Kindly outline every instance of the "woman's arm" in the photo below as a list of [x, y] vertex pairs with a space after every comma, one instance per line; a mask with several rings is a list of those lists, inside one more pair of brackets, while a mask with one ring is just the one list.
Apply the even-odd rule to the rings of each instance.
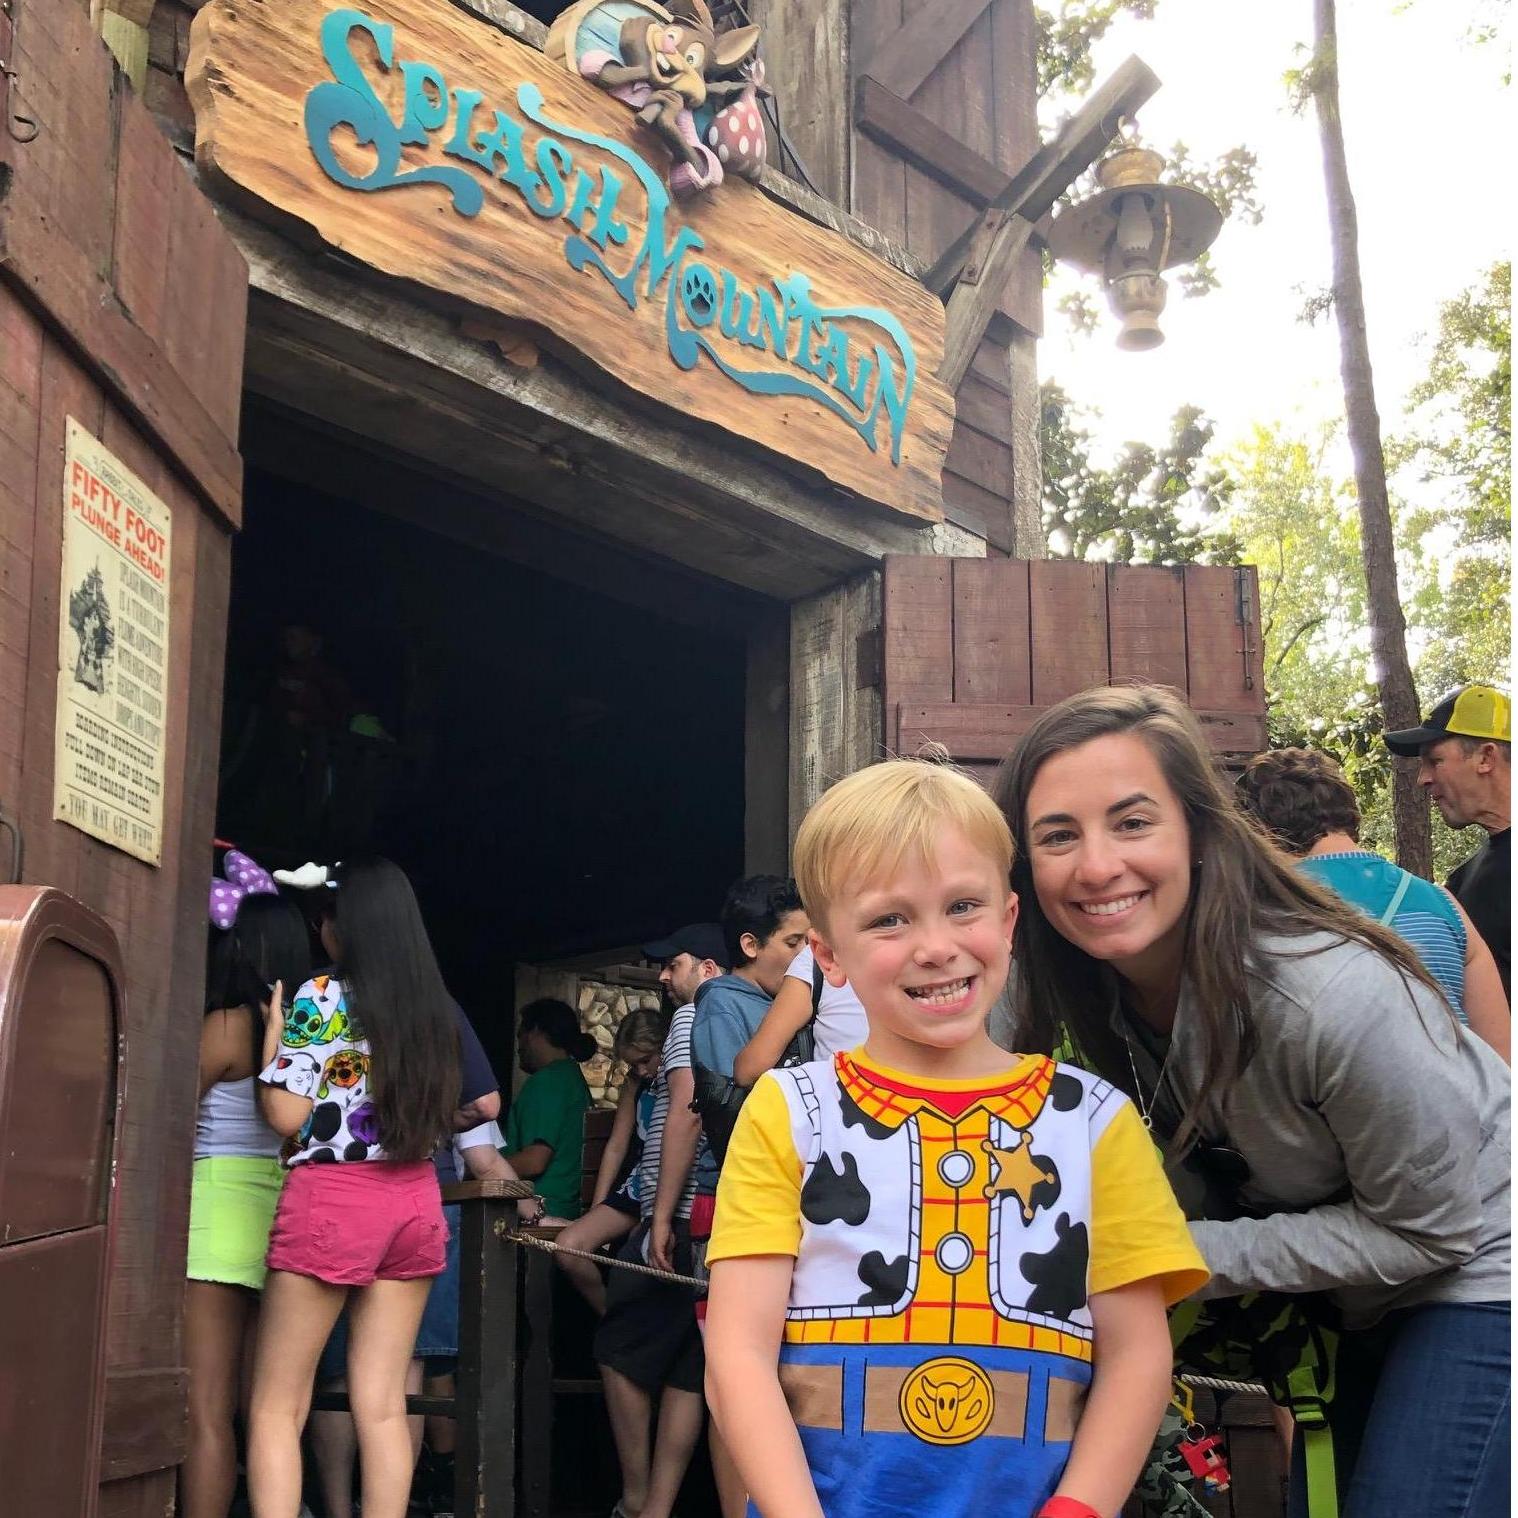
[[1470, 1030], [1493, 1048], [1510, 1065], [1511, 1013], [1498, 969], [1490, 949], [1458, 901], [1446, 891], [1446, 895], [1459, 914], [1465, 929], [1466, 941], [1464, 992], [1464, 1007]]
[[[1300, 1062], [1304, 1095], [1325, 1122], [1343, 1157], [1352, 1197], [1301, 1211], [1191, 1225], [1192, 1235], [1213, 1275], [1202, 1297], [1231, 1296], [1257, 1290], [1296, 1292], [1405, 1283], [1462, 1264], [1473, 1255], [1481, 1234], [1484, 1207], [1476, 1168], [1483, 1135], [1478, 1100], [1447, 1005], [1372, 951], [1358, 953], [1318, 991], [1292, 1041], [1281, 1043], [1274, 1057]], [[1271, 1177], [1258, 1177], [1268, 1192]]]
[[734, 1059], [734, 1081], [741, 1086], [752, 1086], [763, 1073], [777, 1066], [792, 1038], [810, 1019], [813, 1011], [811, 989], [805, 982], [787, 976], [753, 1037]]
[[795, 1260], [786, 1254], [722, 1259], [712, 1265], [705, 1332], [707, 1400], [724, 1441], [762, 1518], [821, 1518], [822, 1511], [798, 1435], [779, 1382], [776, 1366]]
[[1160, 1281], [1152, 1278], [1091, 1295], [1089, 1302], [1095, 1332], [1093, 1381], [1077, 1426], [1070, 1457], [1056, 1491], [1106, 1514], [1116, 1514], [1126, 1501], [1150, 1451], [1170, 1393], [1173, 1357]]
[[598, 1169], [592, 1200], [592, 1206], [602, 1202], [610, 1191], [627, 1155], [634, 1129], [639, 1091], [639, 1082], [629, 1074], [621, 1089], [615, 1114], [613, 1128], [605, 1146]]
[[[274, 1131], [283, 1137], [293, 1136], [301, 1130], [315, 1105], [311, 1098], [299, 1096], [283, 1088], [259, 1082], [257, 1088], [259, 1106], [265, 1120]], [[264, 1009], [265, 1025], [261, 1068], [267, 1068], [279, 1054], [284, 1023], [283, 986], [278, 980], [273, 987], [270, 1003]]]

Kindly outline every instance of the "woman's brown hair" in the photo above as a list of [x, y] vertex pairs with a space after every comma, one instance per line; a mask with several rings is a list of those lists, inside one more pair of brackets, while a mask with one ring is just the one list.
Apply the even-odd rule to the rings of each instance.
[[1355, 792], [1335, 759], [1322, 751], [1290, 746], [1255, 756], [1240, 776], [1235, 789], [1236, 798], [1246, 811], [1291, 854], [1306, 855], [1320, 839], [1340, 832], [1358, 841], [1361, 819]]
[[1033, 885], [1026, 808], [1035, 777], [1049, 759], [1102, 737], [1132, 733], [1148, 746], [1185, 812], [1193, 867], [1183, 949], [1183, 973], [1198, 1020], [1203, 1067], [1211, 1074], [1182, 1115], [1172, 1146], [1182, 1151], [1217, 1113], [1257, 1048], [1257, 1034], [1250, 1004], [1250, 958], [1262, 936], [1302, 937], [1323, 933], [1366, 946], [1392, 963], [1406, 980], [1429, 988], [1447, 1008], [1441, 992], [1407, 944], [1308, 879], [1238, 808], [1219, 775], [1201, 726], [1179, 695], [1161, 686], [1095, 688], [1067, 698], [1041, 716], [1006, 760], [997, 777], [995, 792], [1016, 842], [1012, 882], [1021, 900], [1013, 952], [1018, 970], [1015, 1016], [1021, 1045], [1032, 1052], [1051, 1052], [1068, 1036], [1102, 1076], [1136, 1097], [1122, 1038], [1109, 1026], [1108, 1011], [1119, 988], [1115, 972], [1066, 940], [1044, 917]]

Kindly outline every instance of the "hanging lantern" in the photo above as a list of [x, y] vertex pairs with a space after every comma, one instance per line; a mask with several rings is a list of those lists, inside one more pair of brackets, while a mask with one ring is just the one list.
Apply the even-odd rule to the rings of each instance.
[[1107, 286], [1109, 304], [1122, 323], [1116, 346], [1129, 351], [1149, 351], [1165, 341], [1157, 320], [1167, 298], [1164, 270], [1196, 260], [1214, 241], [1222, 227], [1222, 214], [1208, 197], [1190, 188], [1158, 183], [1165, 159], [1155, 152], [1128, 142], [1097, 164], [1098, 193], [1064, 210], [1054, 221], [1048, 240], [1053, 256], [1088, 272], [1101, 274]]

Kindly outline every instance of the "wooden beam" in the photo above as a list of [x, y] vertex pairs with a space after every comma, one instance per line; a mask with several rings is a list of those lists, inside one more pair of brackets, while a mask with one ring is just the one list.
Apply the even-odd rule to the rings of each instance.
[[861, 76], [856, 87], [856, 119], [861, 130], [978, 207], [986, 206], [1004, 189], [1007, 173], [937, 124], [875, 78]]
[[505, 32], [541, 52], [546, 44], [548, 28], [538, 19], [507, 0], [452, 0], [456, 6], [490, 23]]
[[964, 280], [956, 285], [947, 303], [944, 358], [938, 377], [949, 390], [955, 390], [968, 371], [1005, 287], [1033, 231], [1031, 224], [1019, 216], [1012, 216], [992, 236], [989, 250], [975, 283]]
[[[1116, 136], [1122, 119], [1136, 112], [1159, 88], [1159, 79], [1138, 57], [1131, 57], [1087, 97], [1078, 111], [1052, 139], [1044, 143], [991, 201], [988, 209], [1007, 212], [1031, 224], [1039, 221], [1074, 180], [1093, 163]], [[972, 223], [949, 247], [928, 272], [925, 283], [937, 294], [944, 295], [959, 277], [971, 248], [979, 223]]]
[[549, 355], [533, 370], [502, 363], [492, 349], [462, 338], [453, 319], [405, 299], [382, 283], [356, 280], [336, 261], [303, 253], [260, 224], [223, 207], [220, 217], [249, 263], [255, 297], [249, 317], [248, 388], [359, 436], [389, 443], [486, 493], [529, 498], [570, 527], [662, 555], [709, 575], [788, 601], [877, 563], [885, 553], [923, 554], [940, 536], [814, 488], [797, 489], [797, 475], [689, 425], [634, 405], [612, 387], [592, 388]]
[[910, 13], [910, 18], [877, 47], [859, 71], [862, 82], [866, 75], [906, 101], [912, 97], [984, 11], [990, 0], [918, 0], [917, 8]]
[[[903, 752], [910, 752], [927, 739], [944, 743], [956, 761], [998, 763], [1049, 707], [1045, 705], [1011, 705], [963, 702], [900, 704], [895, 709], [895, 740]], [[1239, 712], [1205, 709], [1193, 711], [1202, 724], [1212, 750], [1219, 755], [1258, 752], [1266, 743], [1264, 718]]]

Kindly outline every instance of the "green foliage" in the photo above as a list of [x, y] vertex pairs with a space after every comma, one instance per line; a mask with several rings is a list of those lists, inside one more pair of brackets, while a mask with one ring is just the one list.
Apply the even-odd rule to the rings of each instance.
[[[1035, 4], [1035, 20], [1038, 32], [1037, 81], [1040, 98], [1080, 95], [1094, 83], [1093, 48], [1123, 15], [1145, 20], [1153, 18], [1158, 0], [1060, 0], [1057, 6]], [[1213, 199], [1226, 219], [1238, 218], [1258, 225], [1264, 209], [1258, 195], [1256, 154], [1245, 145], [1231, 148], [1209, 163], [1194, 161], [1186, 144], [1178, 141], [1168, 150], [1164, 181], [1193, 188]], [[1207, 294], [1221, 284], [1209, 253], [1204, 252], [1195, 263], [1177, 268], [1170, 277], [1185, 298]], [[1083, 291], [1062, 296], [1055, 305], [1077, 331], [1090, 335], [1099, 323], [1097, 304]], [[1063, 204], [1074, 203], [1097, 190], [1094, 166], [1079, 177], [1061, 198]]]
[[[1414, 588], [1407, 605], [1410, 626], [1422, 642], [1415, 673], [1425, 705], [1459, 685], [1475, 679], [1510, 684], [1511, 620], [1511, 310], [1510, 265], [1503, 263], [1488, 269], [1479, 283], [1443, 305], [1425, 379], [1412, 390], [1405, 431], [1388, 443], [1388, 461], [1404, 491], [1418, 502], [1402, 509], [1398, 525]], [[1441, 875], [1472, 850], [1469, 834], [1451, 834], [1435, 819], [1436, 873]]]
[[1059, 0], [1058, 5], [1035, 4], [1034, 12], [1038, 35], [1037, 64], [1037, 86], [1040, 97], [1053, 92], [1075, 94], [1089, 87], [1095, 78], [1091, 51], [1119, 17], [1125, 14], [1141, 19], [1152, 19], [1158, 0]]
[[1091, 458], [1092, 435], [1085, 423], [1089, 415], [1077, 409], [1061, 386], [1049, 381], [1041, 387], [1041, 438], [1045, 529], [1051, 551], [1059, 556], [1154, 564], [1237, 562], [1238, 546], [1228, 534], [1216, 531], [1216, 519], [1231, 489], [1227, 475], [1204, 459], [1215, 426], [1197, 407], [1182, 407], [1172, 420], [1170, 437], [1162, 447], [1130, 442], [1112, 467], [1097, 465]]
[[1511, 535], [1511, 265], [1503, 262], [1487, 270], [1480, 284], [1441, 306], [1438, 330], [1426, 378], [1410, 393], [1409, 431], [1397, 442], [1392, 463], [1417, 470], [1422, 483], [1438, 483], [1447, 498], [1425, 525], [1450, 527], [1462, 547], [1505, 548]]

